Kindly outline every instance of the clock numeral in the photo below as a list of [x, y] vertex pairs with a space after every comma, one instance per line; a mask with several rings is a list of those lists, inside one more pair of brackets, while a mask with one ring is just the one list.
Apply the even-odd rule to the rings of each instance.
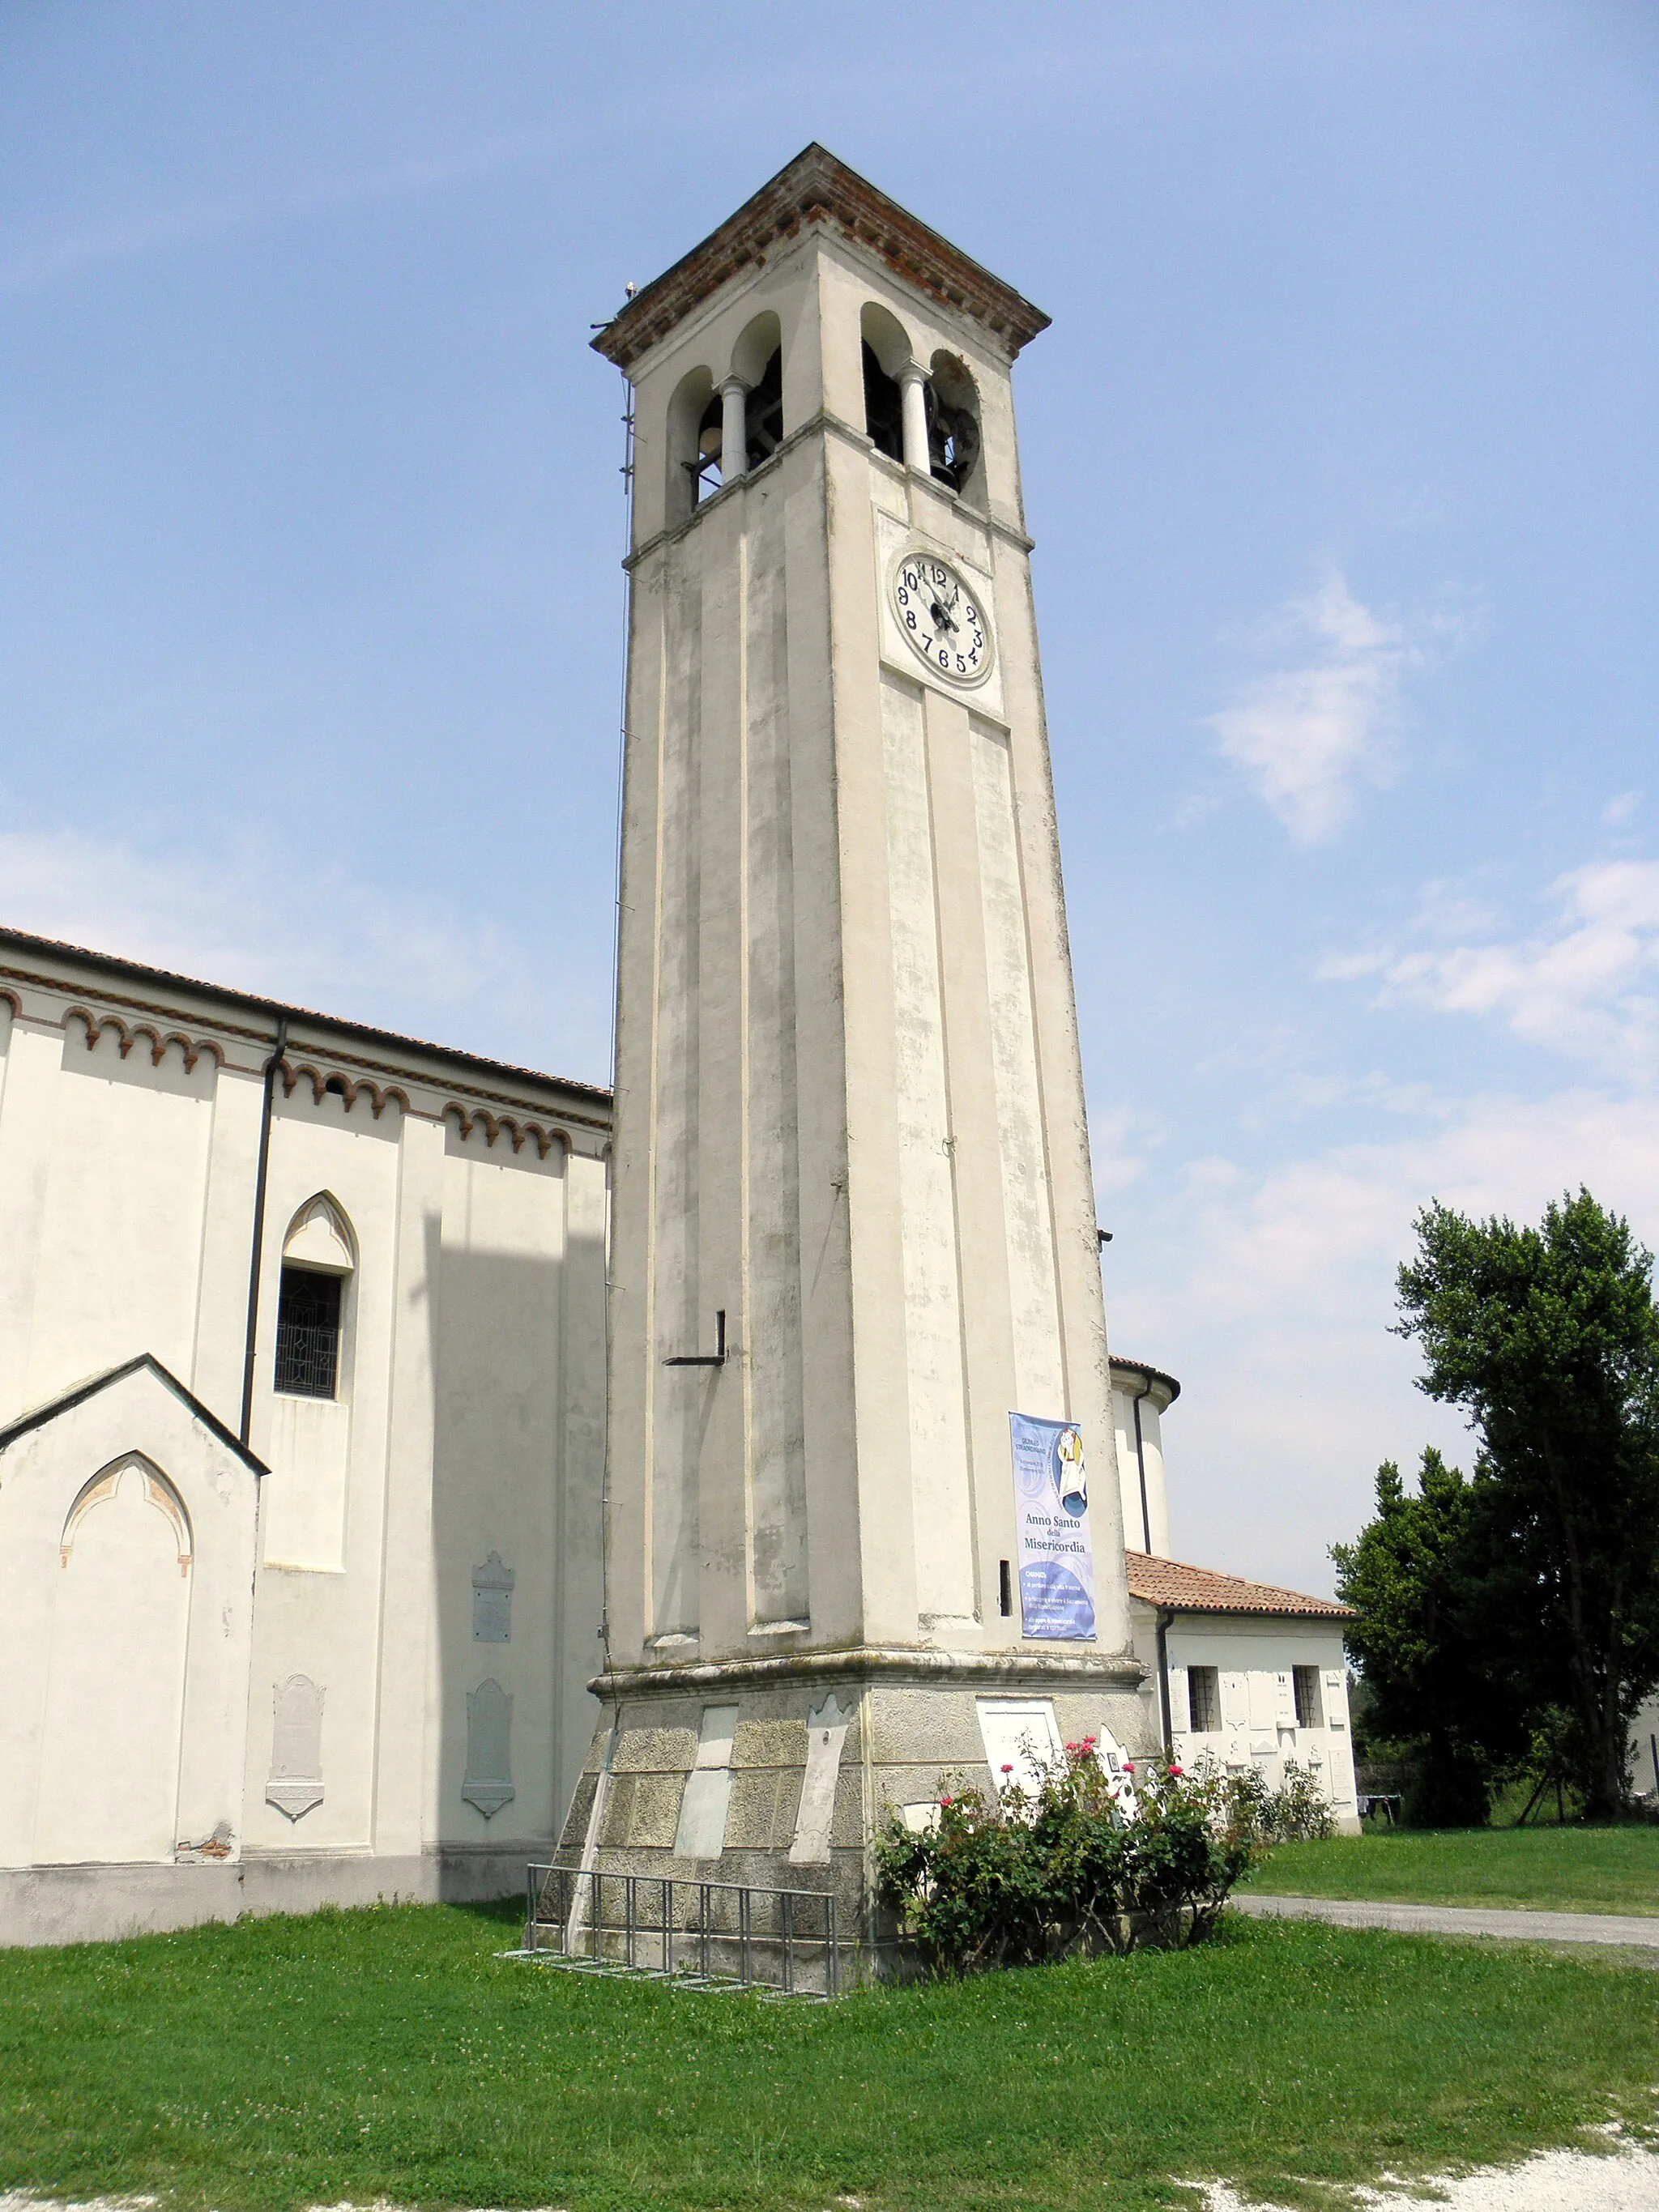
[[915, 611], [912, 611], [907, 614], [905, 618], [908, 628], [914, 632], [917, 629], [917, 624]]
[[950, 656], [947, 650], [940, 649], [938, 655], [939, 665], [943, 667], [948, 667]]
[[971, 624], [977, 623], [979, 619], [976, 611], [973, 605], [966, 604], [963, 610], [964, 617], [968, 623]]
[[956, 657], [956, 666], [957, 673], [965, 673], [967, 670], [967, 664], [963, 656], [959, 653]]

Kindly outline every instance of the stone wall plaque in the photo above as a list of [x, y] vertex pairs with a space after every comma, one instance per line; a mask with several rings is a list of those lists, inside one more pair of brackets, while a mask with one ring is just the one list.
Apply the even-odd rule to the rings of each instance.
[[516, 1795], [510, 1771], [510, 1735], [513, 1698], [491, 1678], [467, 1697], [466, 1765], [461, 1795], [489, 1820]]
[[483, 1643], [505, 1644], [510, 1641], [511, 1598], [516, 1578], [514, 1571], [504, 1565], [499, 1553], [492, 1550], [484, 1565], [472, 1571], [473, 1606], [472, 1641]]
[[805, 1771], [789, 1860], [790, 1864], [824, 1864], [830, 1863], [831, 1828], [841, 1760], [851, 1714], [842, 1712], [833, 1691], [822, 1707], [809, 1716]]
[[696, 1764], [687, 1780], [681, 1801], [674, 1847], [674, 1856], [683, 1859], [714, 1859], [722, 1854], [732, 1783], [731, 1763], [738, 1708], [734, 1705], [706, 1706], [702, 1711]]
[[324, 1801], [324, 1787], [321, 1777], [321, 1730], [325, 1690], [305, 1675], [295, 1674], [275, 1688], [272, 1759], [264, 1796], [294, 1822]]

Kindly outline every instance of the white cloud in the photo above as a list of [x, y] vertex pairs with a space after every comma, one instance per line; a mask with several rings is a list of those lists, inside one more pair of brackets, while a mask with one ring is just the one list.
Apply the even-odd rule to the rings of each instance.
[[1612, 799], [1602, 808], [1601, 818], [1603, 825], [1611, 828], [1621, 827], [1632, 822], [1641, 808], [1644, 794], [1638, 791], [1628, 791]]
[[1090, 1133], [1091, 1152], [1094, 1168], [1097, 1203], [1106, 1207], [1100, 1216], [1102, 1225], [1110, 1227], [1109, 1197], [1140, 1180], [1147, 1166], [1146, 1152], [1161, 1141], [1161, 1130], [1152, 1119], [1130, 1108], [1120, 1108], [1091, 1118]]
[[1358, 603], [1339, 575], [1310, 598], [1293, 602], [1264, 631], [1262, 638], [1296, 653], [1296, 665], [1280, 667], [1245, 684], [1233, 703], [1210, 718], [1223, 755], [1238, 767], [1299, 845], [1325, 842], [1348, 821], [1359, 783], [1385, 784], [1394, 774], [1401, 678], [1420, 650], [1401, 626], [1383, 621]]
[[[603, 1009], [607, 981], [557, 976], [500, 928], [410, 898], [392, 897], [338, 873], [297, 868], [285, 854], [250, 844], [212, 859], [171, 846], [154, 851], [74, 830], [0, 832], [0, 923], [207, 981], [502, 1057], [559, 1061], [553, 1073], [603, 1069], [609, 1018]], [[566, 1048], [548, 1043], [556, 1030]]]
[[1534, 1102], [1500, 1097], [1464, 1102], [1436, 1127], [1393, 1142], [1340, 1146], [1255, 1174], [1212, 1157], [1162, 1182], [1105, 1257], [1109, 1319], [1114, 1338], [1179, 1375], [1184, 1393], [1164, 1422], [1176, 1555], [1317, 1591], [1332, 1588], [1328, 1544], [1352, 1536], [1370, 1512], [1375, 1467], [1386, 1455], [1413, 1464], [1424, 1443], [1436, 1442], [1468, 1465], [1470, 1447], [1456, 1415], [1415, 1390], [1416, 1349], [1391, 1335], [1396, 1266], [1412, 1250], [1413, 1216], [1433, 1197], [1472, 1213], [1537, 1219], [1547, 1200], [1584, 1182], [1601, 1201], [1628, 1215], [1644, 1242], [1659, 1243], [1659, 1159], [1650, 1100], [1619, 1101], [1581, 1090]]
[[1380, 977], [1379, 1003], [1415, 1003], [1442, 1012], [1500, 1018], [1517, 1036], [1636, 1081], [1651, 1080], [1659, 1071], [1659, 862], [1613, 860], [1591, 863], [1562, 876], [1549, 889], [1556, 911], [1551, 925], [1525, 939], [1448, 945], [1404, 952], [1387, 948], [1329, 958], [1318, 971], [1329, 981]]

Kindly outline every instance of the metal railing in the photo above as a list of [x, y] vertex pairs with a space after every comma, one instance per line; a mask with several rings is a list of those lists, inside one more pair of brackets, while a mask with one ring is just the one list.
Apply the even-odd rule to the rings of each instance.
[[672, 1979], [680, 1985], [719, 1989], [771, 1989], [784, 1994], [834, 1998], [846, 1987], [846, 1954], [854, 1947], [842, 1937], [835, 1895], [824, 1892], [769, 1888], [732, 1882], [533, 1865], [529, 1868], [525, 1954], [580, 1969]]

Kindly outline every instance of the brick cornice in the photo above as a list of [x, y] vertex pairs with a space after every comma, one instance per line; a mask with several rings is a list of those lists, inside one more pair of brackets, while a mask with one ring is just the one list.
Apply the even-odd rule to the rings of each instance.
[[704, 240], [641, 290], [592, 340], [594, 349], [625, 372], [721, 286], [814, 223], [830, 224], [873, 252], [908, 284], [980, 325], [1011, 358], [1049, 324], [1050, 317], [816, 143], [810, 145]]

